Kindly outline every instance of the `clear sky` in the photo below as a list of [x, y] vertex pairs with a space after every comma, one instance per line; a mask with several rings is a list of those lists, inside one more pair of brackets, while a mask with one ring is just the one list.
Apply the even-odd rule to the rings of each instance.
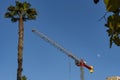
[[[24, 23], [25, 32], [24, 35], [24, 49], [23, 54], [24, 52], [23, 61], [23, 75], [26, 75], [28, 78], [28, 80], [80, 80], [80, 68], [75, 65], [74, 60], [73, 60], [46, 42], [33, 33], [31, 31], [32, 28], [35, 28], [48, 36], [63, 46], [68, 50], [81, 59], [82, 58], [86, 61], [88, 65], [90, 65], [94, 66], [94, 73], [89, 73], [88, 69], [84, 68], [85, 73], [84, 74], [85, 80], [104, 80], [107, 78], [105, 77], [114, 76], [119, 76], [120, 74], [120, 62], [119, 64], [120, 58], [120, 47], [115, 46], [114, 44], [110, 50], [109, 45], [109, 40], [108, 36], [106, 32], [106, 28], [104, 27], [105, 21], [104, 19], [100, 21], [98, 20], [104, 15], [105, 11], [106, 13], [104, 5], [102, 1], [97, 5], [93, 4], [93, 0], [19, 0], [22, 1], [27, 1], [31, 3], [34, 8], [38, 11], [38, 16], [36, 20], [32, 21], [28, 21]], [[8, 10], [6, 10], [9, 5], [15, 5], [15, 0], [1, 0], [0, 3], [0, 23], [1, 21], [0, 31], [0, 80], [16, 80], [17, 60], [17, 51], [18, 31], [17, 33], [18, 27], [18, 23], [13, 23], [9, 20], [11, 19], [5, 19], [4, 17], [4, 13]]]

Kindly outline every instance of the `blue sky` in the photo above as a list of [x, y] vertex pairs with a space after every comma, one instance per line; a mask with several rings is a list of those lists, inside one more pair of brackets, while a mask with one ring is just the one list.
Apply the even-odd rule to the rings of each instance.
[[[88, 65], [90, 65], [94, 66], [94, 73], [89, 73], [88, 69], [84, 68], [85, 73], [84, 74], [85, 80], [104, 80], [107, 78], [105, 77], [114, 76], [119, 76], [120, 74], [120, 69], [119, 71], [120, 66], [119, 61], [120, 52], [119, 47], [115, 46], [114, 44], [110, 50], [109, 45], [109, 39], [104, 26], [105, 22], [105, 20], [97, 21], [104, 15], [105, 11], [106, 13], [104, 5], [102, 1], [97, 5], [93, 4], [93, 0], [19, 0], [22, 1], [27, 1], [31, 3], [34, 8], [38, 11], [38, 16], [36, 20], [32, 21], [28, 21], [24, 23], [25, 32], [24, 35], [24, 49], [23, 54], [24, 52], [23, 61], [23, 75], [26, 75], [28, 78], [28, 80], [80, 80], [80, 68], [75, 65], [74, 60], [71, 59], [48, 43], [41, 39], [33, 33], [31, 31], [32, 28], [36, 28], [38, 30], [42, 32], [63, 46], [68, 50], [81, 59], [82, 58], [86, 61]], [[0, 62], [1, 66], [0, 67], [0, 80], [16, 80], [17, 60], [17, 44], [18, 36], [17, 32], [18, 28], [18, 23], [13, 23], [8, 19], [4, 19], [4, 13], [8, 10], [6, 10], [9, 5], [13, 5], [15, 4], [15, 0], [1, 0], [0, 7], [0, 23], [1, 21], [0, 34], [1, 37], [0, 42], [1, 46], [0, 47]]]

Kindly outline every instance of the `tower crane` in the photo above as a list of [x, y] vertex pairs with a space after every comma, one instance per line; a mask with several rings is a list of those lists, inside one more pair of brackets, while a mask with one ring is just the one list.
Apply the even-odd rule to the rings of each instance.
[[59, 50], [64, 53], [69, 57], [73, 59], [75, 62], [76, 66], [79, 66], [81, 71], [81, 75], [80, 76], [81, 80], [84, 80], [84, 72], [83, 67], [87, 68], [91, 74], [92, 72], [93, 74], [94, 69], [93, 71], [93, 66], [91, 66], [87, 65], [85, 61], [82, 59], [80, 59], [74, 55], [69, 51], [62, 46], [58, 44], [58, 43], [51, 39], [41, 32], [37, 31], [36, 29], [32, 29], [32, 33], [33, 32], [36, 34], [41, 38], [47, 42], [52, 45]]

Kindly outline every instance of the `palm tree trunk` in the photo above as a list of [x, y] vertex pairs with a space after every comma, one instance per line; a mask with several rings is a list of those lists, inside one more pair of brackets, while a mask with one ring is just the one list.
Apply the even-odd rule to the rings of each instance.
[[22, 15], [20, 15], [19, 25], [17, 26], [19, 26], [18, 31], [18, 63], [17, 76], [17, 80], [21, 80], [22, 78], [22, 69], [23, 71], [22, 67], [23, 55], [23, 41], [24, 33], [23, 20]]

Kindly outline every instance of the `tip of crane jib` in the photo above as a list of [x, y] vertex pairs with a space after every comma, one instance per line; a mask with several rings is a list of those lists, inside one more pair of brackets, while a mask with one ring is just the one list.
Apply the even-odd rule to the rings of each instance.
[[33, 29], [32, 28], [32, 32], [35, 32], [37, 30]]

